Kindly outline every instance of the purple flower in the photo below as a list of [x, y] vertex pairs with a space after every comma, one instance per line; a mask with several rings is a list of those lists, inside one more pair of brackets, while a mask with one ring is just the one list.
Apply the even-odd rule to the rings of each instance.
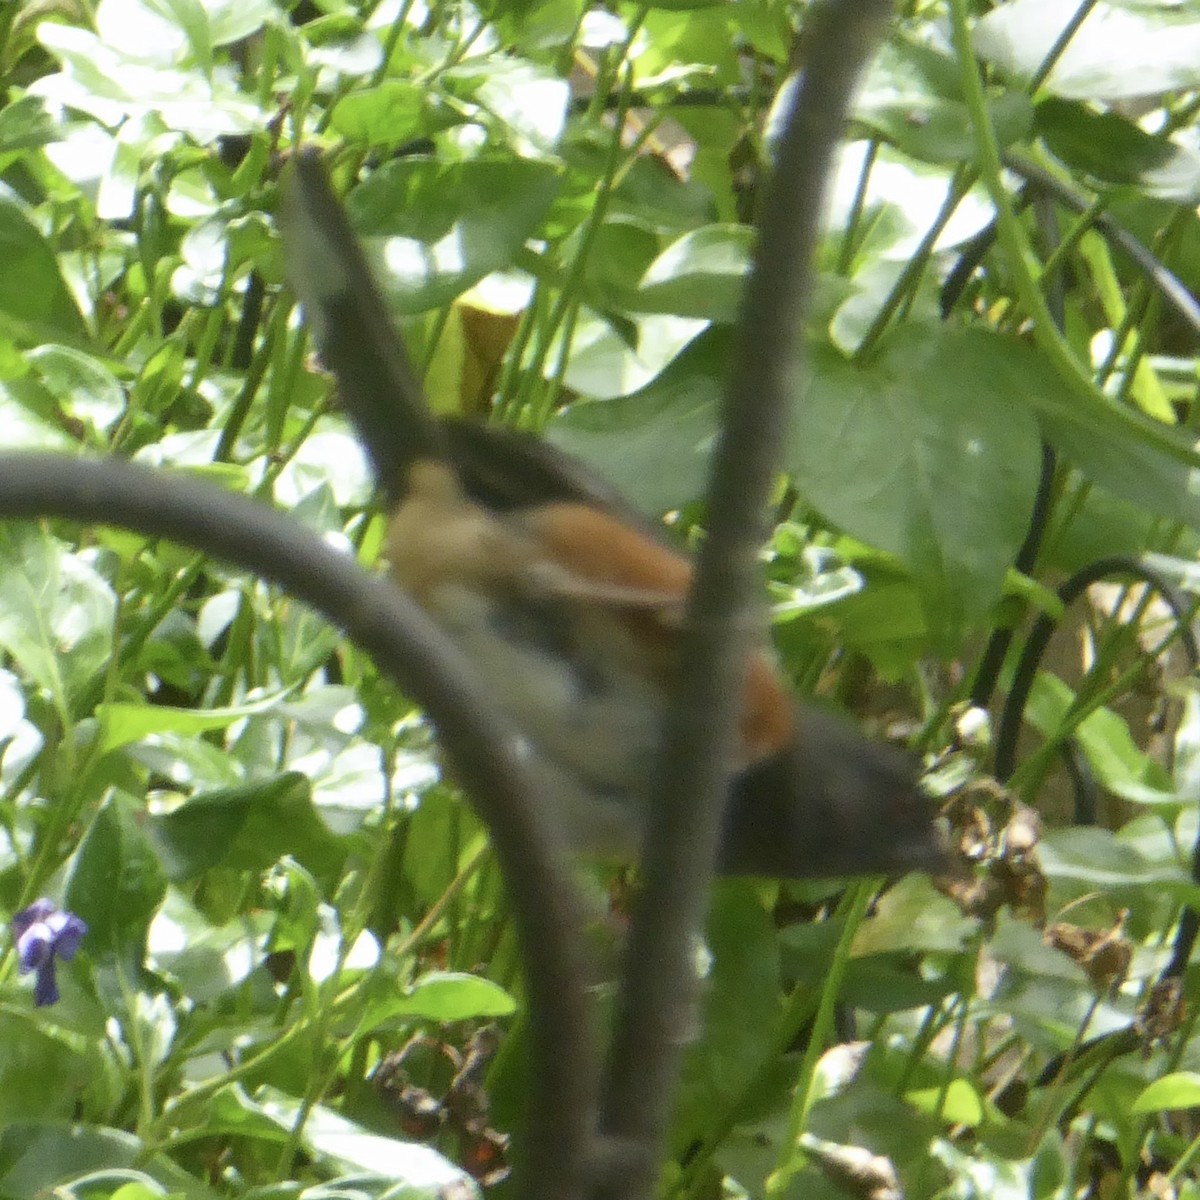
[[18, 954], [20, 974], [36, 972], [34, 995], [36, 1006], [52, 1005], [59, 999], [55, 976], [55, 962], [58, 957], [67, 962], [74, 957], [87, 930], [87, 924], [72, 913], [58, 909], [50, 899], [40, 898], [14, 916], [11, 924]]

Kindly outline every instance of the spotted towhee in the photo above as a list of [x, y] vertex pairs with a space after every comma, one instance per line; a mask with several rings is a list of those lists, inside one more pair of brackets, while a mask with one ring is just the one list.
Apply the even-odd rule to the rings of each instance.
[[[283, 229], [289, 274], [324, 365], [332, 372], [392, 511], [386, 551], [394, 577], [457, 641], [544, 769], [573, 843], [602, 853], [627, 853], [635, 846], [653, 757], [657, 752], [682, 608], [693, 570], [689, 558], [580, 464], [540, 440], [501, 426], [434, 417], [341, 207], [315, 154], [301, 151], [290, 168], [285, 190]], [[741, 745], [726, 811], [720, 866], [726, 873], [808, 878], [934, 868], [942, 858], [927, 803], [917, 790], [912, 763], [896, 750], [867, 738], [838, 717], [792, 703], [765, 646], [747, 661]]]

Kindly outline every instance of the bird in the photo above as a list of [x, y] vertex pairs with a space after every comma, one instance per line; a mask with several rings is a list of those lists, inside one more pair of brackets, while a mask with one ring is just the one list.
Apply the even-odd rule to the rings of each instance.
[[[499, 423], [438, 416], [432, 412], [364, 253], [318, 153], [306, 146], [294, 154], [284, 176], [280, 222], [286, 272], [318, 354], [361, 441], [390, 515], [385, 548], [392, 577], [460, 647], [542, 773], [569, 844], [602, 857], [633, 855], [640, 842], [693, 563], [661, 524], [650, 520], [580, 462], [532, 434]], [[721, 873], [796, 880], [941, 869], [943, 852], [930, 801], [921, 792], [911, 756], [860, 731], [841, 716], [792, 699], [764, 638], [746, 662], [744, 693], [717, 865]]]

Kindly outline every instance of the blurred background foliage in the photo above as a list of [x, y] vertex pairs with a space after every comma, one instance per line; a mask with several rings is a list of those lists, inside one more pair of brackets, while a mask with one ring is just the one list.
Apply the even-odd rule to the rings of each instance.
[[[1185, 632], [1199, 578], [1200, 3], [908, 0], [864, 83], [833, 185], [818, 301], [766, 554], [776, 646], [795, 684], [924, 753], [971, 876], [941, 888], [909, 878], [881, 892], [725, 880], [717, 887], [707, 941], [703, 1025], [680, 1091], [668, 1195], [1194, 1196], [1200, 1054], [1189, 1040], [1192, 1017], [1156, 988], [1182, 906], [1200, 900], [1187, 861], [1196, 838], [1199, 735]], [[688, 540], [703, 535], [699, 501], [774, 123], [803, 42], [806, 5], [782, 0], [14, 0], [0, 6], [0, 429], [4, 446], [118, 455], [198, 475], [286, 508], [307, 525], [374, 564], [383, 529], [365, 463], [325, 379], [315, 370], [282, 274], [275, 220], [280, 162], [301, 141], [327, 150], [435, 404], [544, 431]], [[36, 1009], [7, 941], [0, 959], [0, 1195], [382, 1197], [503, 1188], [510, 1134], [520, 1137], [522, 984], [501, 890], [485, 838], [442, 773], [430, 729], [336, 633], [277, 591], [184, 549], [100, 525], [0, 527], [0, 908], [7, 918], [47, 894], [89, 926], [81, 953], [58, 972], [62, 999]], [[596, 900], [596, 941], [609, 956], [619, 940], [628, 878], [615, 868], [585, 867]], [[1046, 657], [1018, 666], [1033, 618], [1061, 623]], [[992, 756], [996, 723], [1025, 737]], [[1177, 970], [1174, 1002], [1195, 989], [1194, 971]]]

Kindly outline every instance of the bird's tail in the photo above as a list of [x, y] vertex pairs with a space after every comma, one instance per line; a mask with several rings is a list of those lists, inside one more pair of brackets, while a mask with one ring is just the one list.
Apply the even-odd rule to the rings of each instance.
[[318, 154], [311, 149], [300, 149], [288, 167], [284, 181], [281, 223], [287, 272], [324, 365], [335, 376], [340, 397], [364, 444], [378, 481], [394, 503], [404, 495], [409, 466], [417, 460], [446, 457], [443, 431], [427, 404], [424, 393], [344, 209], [334, 193]]

